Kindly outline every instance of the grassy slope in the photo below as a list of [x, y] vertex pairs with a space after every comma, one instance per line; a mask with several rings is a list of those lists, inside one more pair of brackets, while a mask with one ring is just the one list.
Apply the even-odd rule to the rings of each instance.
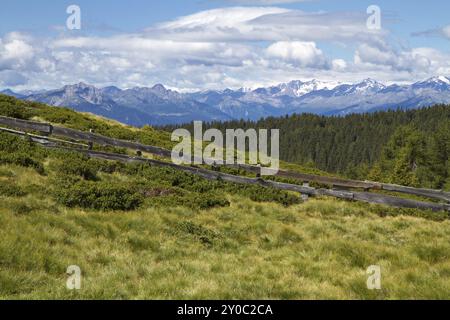
[[[164, 131], [155, 129], [149, 126], [146, 126], [140, 129], [120, 123], [119, 122], [88, 113], [81, 113], [65, 108], [56, 108], [40, 103], [24, 101], [0, 94], [0, 115], [4, 116], [27, 119], [45, 122], [78, 130], [88, 131], [92, 129], [96, 133], [114, 138], [139, 142], [145, 144], [171, 149], [178, 143], [170, 141], [171, 133]], [[327, 176], [333, 176], [333, 175], [315, 168], [291, 163], [282, 162], [280, 164], [282, 168], [305, 173], [316, 174]]]
[[[239, 195], [225, 194], [232, 205], [205, 210], [166, 206], [156, 207], [149, 205], [128, 212], [87, 210], [62, 206], [46, 190], [55, 169], [45, 162], [46, 174], [40, 175], [34, 169], [8, 165], [0, 166], [0, 186], [13, 183], [22, 189], [28, 189], [28, 195], [0, 195], [0, 298], [273, 298], [278, 299], [319, 298], [353, 299], [400, 298], [450, 298], [450, 222], [447, 216], [425, 212], [407, 211], [326, 199], [319, 199], [288, 207], [273, 203], [258, 203]], [[25, 103], [19, 107], [28, 110], [31, 118], [37, 118], [85, 130], [92, 128], [102, 134], [170, 147], [167, 134], [148, 128], [141, 131], [66, 110]], [[83, 272], [83, 289], [78, 292], [70, 292], [65, 288], [66, 268], [70, 265], [79, 265]], [[380, 264], [383, 270], [382, 291], [371, 291], [366, 288], [366, 268], [374, 264]], [[127, 180], [125, 176], [100, 174], [102, 180]], [[403, 215], [411, 213], [421, 215], [424, 219]], [[11, 99], [13, 107], [17, 107], [17, 102]]]
[[[129, 212], [102, 212], [68, 208], [58, 205], [49, 197], [45, 197], [37, 190], [24, 197], [1, 197], [0, 213], [0, 298], [256, 298], [294, 299], [303, 298], [361, 299], [384, 298], [450, 298], [450, 220], [438, 221], [404, 216], [392, 217], [381, 217], [379, 208], [375, 207], [326, 199], [314, 200], [288, 208], [272, 203], [255, 203], [246, 198], [229, 195], [230, 207], [199, 211], [185, 208], [146, 208]], [[25, 187], [31, 184], [45, 187], [48, 177], [39, 175], [32, 169], [3, 165], [0, 169], [4, 180], [13, 178], [19, 186]], [[82, 290], [76, 293], [65, 290], [66, 268], [73, 264], [81, 266], [84, 276]], [[381, 265], [383, 272], [382, 291], [369, 291], [366, 287], [366, 267], [375, 264]]]

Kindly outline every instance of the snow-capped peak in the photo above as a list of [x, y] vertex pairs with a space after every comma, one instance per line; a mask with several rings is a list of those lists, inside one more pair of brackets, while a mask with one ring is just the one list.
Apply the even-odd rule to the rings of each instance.
[[163, 85], [159, 83], [155, 85], [151, 88], [151, 89], [158, 92], [165, 93], [167, 90], [164, 85]]
[[386, 86], [383, 84], [373, 79], [369, 78], [355, 85], [355, 89], [358, 91], [375, 90], [375, 91], [378, 90], [384, 89]]
[[450, 85], [450, 78], [449, 78], [442, 76], [438, 76], [437, 79], [439, 81]]
[[436, 76], [420, 82], [418, 83], [425, 84], [433, 84], [435, 83], [440, 84], [444, 83], [445, 84], [450, 85], [450, 78], [448, 78], [444, 76]]
[[311, 92], [326, 89], [330, 90], [334, 88], [339, 85], [339, 83], [325, 82], [314, 79], [313, 80], [305, 82], [298, 80], [291, 81], [288, 83], [283, 83], [278, 85], [277, 87], [280, 91], [275, 95], [279, 96], [286, 95], [296, 97], [300, 97]]
[[371, 78], [368, 78], [359, 83], [361, 85], [372, 86], [370, 87], [378, 86], [382, 86], [384, 85], [379, 82]]
[[450, 86], [450, 78], [443, 76], [435, 76], [437, 77], [430, 78], [426, 80], [413, 84], [413, 88], [423, 90], [433, 90], [444, 91], [448, 91]]

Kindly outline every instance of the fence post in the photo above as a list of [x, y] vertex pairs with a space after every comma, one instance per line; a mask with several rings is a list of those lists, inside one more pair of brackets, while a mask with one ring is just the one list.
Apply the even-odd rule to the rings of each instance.
[[[305, 194], [301, 194], [301, 197], [304, 202], [308, 201], [309, 199], [309, 195]], [[303, 187], [308, 187], [309, 189], [310, 185], [309, 183], [308, 183], [303, 183]]]

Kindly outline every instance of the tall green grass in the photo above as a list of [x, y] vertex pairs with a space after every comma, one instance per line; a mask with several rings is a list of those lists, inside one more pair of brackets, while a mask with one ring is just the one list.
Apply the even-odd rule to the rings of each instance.
[[[71, 208], [58, 204], [44, 188], [51, 177], [41, 175], [33, 169], [12, 165], [0, 166], [0, 182], [4, 185], [7, 181], [22, 190], [29, 189], [24, 195], [0, 195], [0, 299], [290, 299], [450, 299], [450, 221], [446, 219], [435, 220], [415, 217], [380, 214], [383, 208], [327, 199], [318, 199], [287, 207], [272, 202], [257, 203], [244, 196], [225, 194], [230, 206], [202, 210], [181, 206], [152, 206], [130, 211], [100, 211], [89, 209]], [[66, 288], [66, 270], [69, 265], [79, 265], [82, 270], [82, 290], [72, 292]], [[371, 265], [380, 265], [382, 269], [382, 290], [368, 291], [366, 269]]]

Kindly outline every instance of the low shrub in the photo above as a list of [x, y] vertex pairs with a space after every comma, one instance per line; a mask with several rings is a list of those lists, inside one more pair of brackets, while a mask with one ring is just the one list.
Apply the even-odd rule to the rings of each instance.
[[0, 95], [0, 115], [8, 117], [23, 119], [29, 119], [32, 115], [29, 109], [26, 108], [26, 103], [9, 96]]
[[196, 207], [203, 210], [215, 207], [226, 207], [230, 206], [230, 202], [225, 198], [223, 196], [217, 195], [210, 193], [206, 193], [208, 194], [201, 194], [201, 196], [194, 195], [191, 199], [188, 199], [188, 203], [187, 204], [188, 206], [192, 206], [194, 208]]
[[79, 207], [87, 209], [104, 210], [132, 210], [137, 208], [143, 203], [143, 196], [136, 191], [131, 185], [120, 185], [108, 182], [97, 182], [81, 180], [77, 181], [77, 177], [66, 177], [63, 181], [54, 186], [54, 195], [57, 202], [68, 207]]
[[41, 159], [46, 156], [46, 151], [32, 142], [22, 137], [3, 132], [0, 132], [0, 150], [3, 153], [16, 153], [18, 152], [27, 153], [34, 156], [33, 157]]
[[47, 154], [44, 149], [20, 137], [14, 136], [6, 133], [0, 132], [0, 165], [7, 164], [12, 164], [21, 166], [34, 168], [38, 173], [43, 174], [44, 172], [44, 167], [42, 163]]
[[95, 159], [90, 159], [89, 161], [92, 167], [95, 171], [100, 172], [111, 174], [118, 171], [122, 170], [125, 166], [126, 165], [122, 163], [117, 161], [111, 161]]
[[52, 169], [58, 174], [67, 175], [72, 175], [81, 177], [87, 180], [96, 180], [97, 169], [95, 165], [90, 161], [89, 157], [79, 153], [71, 152], [65, 152], [58, 155], [59, 159], [51, 164]]
[[87, 180], [95, 180], [97, 172], [102, 172], [110, 174], [117, 171], [121, 172], [126, 165], [123, 163], [116, 161], [111, 161], [92, 158], [86, 155], [71, 151], [63, 150], [52, 150], [52, 157], [58, 160], [53, 164], [53, 168], [58, 172], [63, 174], [80, 176]]
[[15, 153], [4, 153], [0, 154], [0, 165], [9, 164], [19, 165], [20, 166], [33, 168], [40, 174], [44, 174], [45, 170], [43, 164], [39, 161], [33, 158], [27, 154], [22, 152], [19, 152]]
[[34, 209], [34, 208], [24, 203], [20, 202], [15, 202], [10, 205], [10, 208], [13, 214], [18, 215], [26, 215], [31, 213]]
[[192, 236], [197, 239], [202, 243], [207, 246], [211, 246], [221, 238], [221, 235], [217, 232], [201, 225], [194, 223], [190, 221], [185, 221], [174, 224], [175, 233], [180, 234], [186, 234]]
[[216, 207], [225, 207], [230, 206], [230, 202], [224, 197], [220, 195], [216, 195], [211, 193], [202, 194], [194, 193], [188, 193], [182, 194], [152, 197], [147, 199], [146, 203], [151, 206], [162, 207], [175, 207], [177, 206], [200, 210], [204, 210]]
[[275, 202], [281, 204], [286, 207], [297, 204], [301, 203], [302, 199], [297, 195], [284, 191], [272, 188], [255, 186], [253, 185], [235, 185], [227, 187], [227, 190], [232, 189], [228, 192], [243, 195], [249, 197], [252, 201], [259, 202]]
[[[156, 167], [152, 167], [146, 164], [134, 163], [136, 164], [128, 164], [123, 168], [122, 173], [129, 175], [137, 175], [155, 184], [166, 185], [188, 191], [197, 194], [198, 199], [192, 199], [196, 206], [205, 207], [211, 207], [211, 204], [206, 199], [211, 198], [216, 200], [212, 200], [219, 205], [227, 205], [222, 195], [226, 193], [250, 197], [251, 201], [262, 202], [276, 202], [286, 206], [302, 203], [301, 198], [297, 195], [285, 191], [272, 188], [255, 185], [247, 185], [230, 183], [218, 180], [214, 181], [207, 180], [198, 176], [168, 168]], [[180, 206], [180, 200], [176, 203]]]
[[23, 189], [16, 185], [8, 182], [1, 182], [0, 187], [0, 196], [13, 197], [21, 197], [26, 195], [27, 194]]

